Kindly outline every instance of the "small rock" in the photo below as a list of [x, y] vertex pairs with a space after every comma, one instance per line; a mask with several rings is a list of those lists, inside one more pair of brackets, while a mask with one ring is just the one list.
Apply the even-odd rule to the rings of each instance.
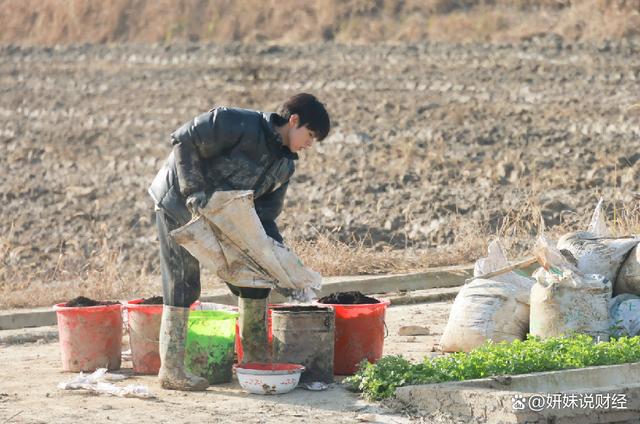
[[401, 326], [398, 332], [398, 335], [403, 336], [411, 336], [432, 335], [431, 330], [427, 327], [421, 326], [412, 325], [408, 326]]

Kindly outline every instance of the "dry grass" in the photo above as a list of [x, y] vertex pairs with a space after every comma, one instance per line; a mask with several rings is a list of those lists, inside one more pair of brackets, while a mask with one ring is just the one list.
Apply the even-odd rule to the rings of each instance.
[[297, 240], [292, 240], [291, 247], [301, 258], [306, 265], [326, 276], [353, 275], [359, 275], [410, 272], [425, 269], [431, 266], [438, 266], [427, 252], [416, 252], [409, 250], [393, 250], [389, 248], [378, 250], [367, 246], [366, 238], [348, 244], [337, 239], [329, 233], [318, 234], [317, 239], [313, 241]]
[[10, 234], [0, 238], [0, 279], [3, 283], [0, 287], [0, 309], [15, 307], [46, 306], [65, 301], [80, 295], [96, 299], [124, 299], [133, 296], [143, 296], [160, 292], [158, 278], [144, 273], [126, 275], [121, 272], [122, 256], [120, 251], [111, 247], [105, 237], [99, 247], [86, 259], [77, 253], [60, 249], [57, 260], [52, 267], [28, 273], [17, 264], [13, 264], [8, 260], [22, 247], [13, 245]]
[[276, 41], [284, 43], [331, 40], [342, 42], [417, 41], [424, 40], [469, 41], [490, 41], [516, 39], [541, 33], [552, 32], [577, 40], [616, 38], [637, 35], [640, 31], [640, 3], [635, 0], [516, 0], [386, 0], [366, 1], [318, 0], [307, 2], [283, 0], [276, 3], [259, 0], [186, 0], [178, 2], [134, 0], [115, 0], [99, 3], [88, 0], [67, 0], [62, 7], [60, 0], [0, 0], [2, 32], [0, 42], [33, 44], [129, 42], [203, 41], [230, 42]]
[[[500, 220], [496, 229], [491, 231], [491, 223], [477, 223], [453, 215], [448, 223], [455, 231], [455, 242], [438, 249], [416, 251], [408, 248], [403, 250], [377, 249], [370, 247], [366, 238], [347, 243], [340, 241], [328, 232], [319, 234], [315, 241], [291, 240], [290, 245], [299, 255], [305, 264], [326, 276], [398, 273], [423, 271], [432, 267], [470, 263], [485, 254], [487, 243], [494, 237], [500, 237], [508, 251], [509, 256], [514, 259], [528, 254], [540, 229], [540, 207], [535, 201], [536, 196], [530, 196], [520, 206], [509, 211]], [[128, 299], [161, 293], [159, 273], [121, 273], [122, 257], [121, 252], [110, 247], [106, 238], [88, 260], [81, 260], [72, 254], [61, 252], [54, 268], [46, 273], [23, 275], [19, 282], [12, 278], [18, 267], [6, 266], [16, 247], [10, 243], [11, 238], [10, 234], [0, 237], [0, 279], [4, 282], [0, 288], [0, 308], [45, 306], [64, 301], [81, 294], [96, 299]], [[640, 234], [640, 204], [623, 204], [613, 201], [607, 205], [608, 223], [615, 235]], [[567, 232], [587, 228], [591, 216], [578, 217], [567, 215], [561, 224], [544, 230], [549, 236], [556, 237]], [[214, 279], [204, 274], [203, 291], [215, 283]]]

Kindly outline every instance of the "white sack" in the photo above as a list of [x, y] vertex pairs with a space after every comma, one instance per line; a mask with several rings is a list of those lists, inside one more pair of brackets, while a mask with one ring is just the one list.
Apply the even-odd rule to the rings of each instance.
[[630, 251], [638, 244], [639, 240], [635, 238], [605, 239], [599, 238], [592, 233], [583, 231], [566, 234], [558, 240], [557, 249], [569, 251], [576, 261], [576, 266], [580, 274], [584, 275], [591, 274], [597, 274], [603, 276], [613, 283], [615, 281], [621, 266]]
[[304, 266], [300, 259], [286, 247], [267, 236], [254, 208], [253, 195], [252, 191], [216, 191], [201, 212], [201, 216], [195, 218], [184, 226], [172, 231], [171, 235], [177, 243], [186, 248], [193, 256], [210, 269], [221, 279], [237, 286], [244, 287], [276, 288], [300, 300], [311, 300], [314, 291], [320, 290], [321, 278], [320, 274]]
[[210, 222], [226, 256], [230, 256], [229, 249], [236, 255], [242, 257], [253, 266], [257, 266], [274, 280], [278, 282], [279, 287], [296, 288], [295, 283], [290, 280], [288, 275], [275, 256], [272, 239], [265, 232], [254, 207], [253, 192], [249, 191], [220, 191], [214, 193], [205, 207], [201, 210], [201, 214]]
[[[494, 277], [490, 280], [477, 278], [464, 286], [456, 297], [440, 342], [442, 349], [447, 352], [458, 351], [470, 351], [489, 340], [496, 342], [523, 339], [528, 331], [529, 309], [529, 293], [534, 280], [518, 275], [513, 271]], [[498, 240], [488, 244], [488, 257], [477, 260], [473, 276], [478, 277], [510, 265]]]
[[600, 275], [581, 275], [569, 270], [564, 271], [560, 274], [540, 268], [534, 274], [536, 281], [531, 291], [530, 318], [530, 333], [541, 338], [564, 336], [574, 333], [587, 334], [600, 340], [609, 340], [609, 313], [608, 308], [612, 290], [611, 282]]
[[588, 231], [581, 231], [566, 234], [559, 239], [556, 246], [558, 250], [569, 252], [575, 260], [574, 264], [580, 274], [584, 275], [591, 274], [598, 274], [603, 276], [614, 283], [622, 264], [629, 253], [640, 241], [638, 238], [613, 238], [606, 224], [602, 210], [602, 198], [595, 208]]

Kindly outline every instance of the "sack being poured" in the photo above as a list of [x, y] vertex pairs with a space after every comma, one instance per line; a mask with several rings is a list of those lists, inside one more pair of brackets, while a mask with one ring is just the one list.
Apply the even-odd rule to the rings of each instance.
[[296, 254], [280, 243], [267, 236], [255, 210], [252, 191], [218, 191], [213, 194], [204, 208], [200, 208], [200, 215], [195, 217], [185, 225], [171, 232], [175, 241], [189, 251], [198, 261], [211, 270], [221, 279], [238, 287], [261, 288], [275, 289], [284, 295], [299, 301], [307, 302], [315, 298], [321, 286], [321, 275], [305, 266]]

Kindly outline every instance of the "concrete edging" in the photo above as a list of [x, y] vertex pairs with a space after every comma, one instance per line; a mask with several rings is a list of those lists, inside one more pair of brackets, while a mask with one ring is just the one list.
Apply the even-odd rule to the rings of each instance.
[[[375, 294], [395, 292], [406, 292], [436, 288], [443, 288], [454, 287], [463, 285], [466, 278], [472, 276], [473, 270], [473, 265], [463, 265], [461, 266], [439, 267], [425, 272], [377, 276], [358, 276], [328, 277], [323, 279], [323, 286], [319, 296], [325, 296], [333, 292], [346, 291], [359, 291], [365, 294]], [[31, 309], [0, 312], [0, 331], [4, 330], [57, 325], [57, 319], [55, 311], [50, 307]], [[200, 299], [205, 302], [211, 302], [230, 305], [237, 305], [237, 298], [226, 289], [214, 294], [203, 294]], [[392, 299], [392, 304], [402, 304], [403, 300], [409, 303], [417, 303], [449, 299], [456, 295], [448, 294], [437, 294], [413, 297], [407, 296], [397, 296], [395, 302]], [[277, 303], [287, 300], [276, 293], [270, 297], [270, 302]]]
[[[473, 275], [473, 265], [465, 265], [461, 266], [455, 266], [434, 268], [426, 272], [376, 276], [362, 276], [328, 277], [324, 278], [319, 297], [325, 296], [335, 292], [350, 291], [359, 291], [364, 294], [378, 294], [396, 292], [406, 292], [439, 288], [457, 287], [463, 285], [465, 280]], [[237, 305], [237, 298], [229, 292], [210, 295], [205, 294], [201, 296], [201, 301], [232, 305]], [[287, 300], [277, 293], [273, 293], [268, 300], [272, 303], [280, 303]], [[427, 296], [425, 301], [441, 300]], [[418, 297], [407, 303], [419, 303]], [[444, 299], [451, 295], [440, 295]]]
[[[640, 417], [640, 363], [623, 364], [572, 369], [506, 376], [472, 380], [400, 387], [396, 389], [396, 397], [402, 402], [420, 411], [423, 416], [444, 415], [452, 422], [485, 423], [519, 423], [523, 422], [540, 423], [562, 422], [568, 424], [580, 424], [620, 422]], [[611, 395], [613, 393], [624, 396], [624, 408], [610, 407], [593, 408], [579, 407], [561, 407], [535, 408], [528, 403], [530, 398], [546, 399], [546, 396], [575, 394], [577, 400], [583, 396]]]

